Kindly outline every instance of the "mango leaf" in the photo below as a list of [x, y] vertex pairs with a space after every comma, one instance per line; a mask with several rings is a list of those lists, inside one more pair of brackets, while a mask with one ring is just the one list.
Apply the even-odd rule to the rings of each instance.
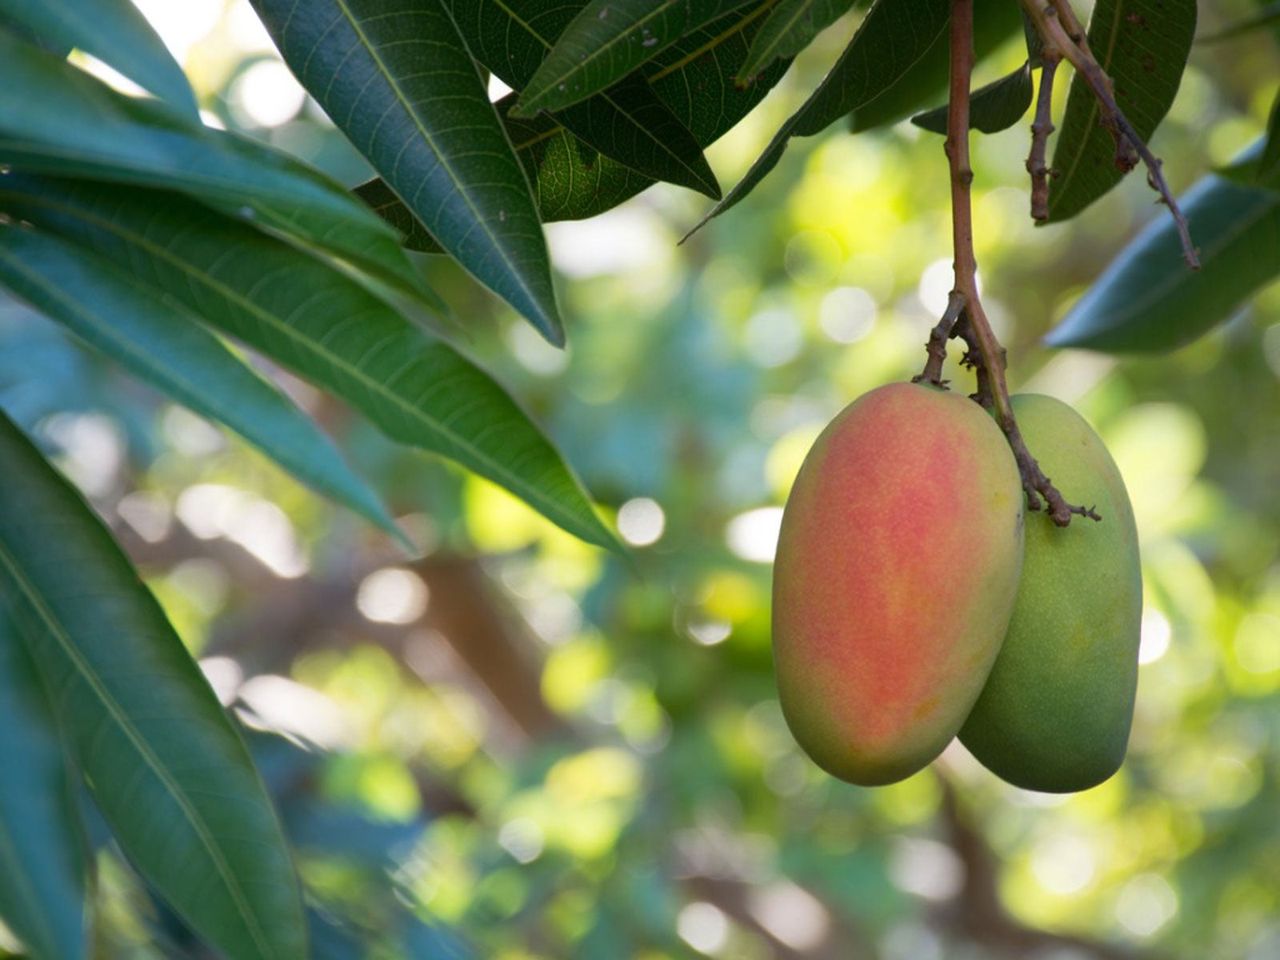
[[235, 960], [305, 960], [306, 948], [300, 892], [281, 828], [244, 745], [200, 671], [101, 521], [11, 421], [0, 415], [0, 459], [5, 465], [5, 481], [0, 490], [0, 584], [14, 621], [50, 697], [53, 710], [103, 814], [130, 860], [195, 931]]
[[1203, 178], [1180, 201], [1199, 251], [1202, 269], [1192, 272], [1182, 266], [1180, 241], [1171, 217], [1156, 217], [1124, 250], [1044, 341], [1051, 346], [1084, 348], [1116, 353], [1166, 351], [1187, 344], [1229, 317], [1260, 288], [1280, 275], [1280, 193], [1240, 185], [1214, 175]]
[[198, 122], [198, 110], [193, 92], [183, 72], [145, 18], [129, 0], [25, 0], [0, 0], [0, 20], [23, 26], [44, 45], [56, 48], [77, 48], [97, 58], [166, 102], [188, 119]]
[[[761, 100], [789, 66], [789, 60], [776, 61], [748, 87], [737, 87], [731, 82], [771, 4], [764, 1], [742, 15], [736, 12], [697, 30], [654, 59], [647, 80], [660, 99], [693, 134], [699, 144], [705, 146], [718, 139]], [[506, 112], [517, 96], [513, 93], [496, 104], [503, 122], [534, 185], [539, 214], [544, 221], [583, 219], [613, 208], [653, 184], [627, 166], [603, 156], [563, 128], [551, 115], [543, 114], [529, 121], [513, 119]], [[375, 179], [357, 188], [355, 192], [407, 238], [406, 247], [427, 252], [440, 252], [439, 245], [386, 185]]]
[[[943, 28], [920, 58], [883, 92], [849, 113], [849, 129], [856, 133], [895, 123], [930, 105], [945, 99], [948, 84], [949, 54], [948, 31]], [[1017, 32], [1022, 22], [1020, 6], [1000, 0], [974, 0], [974, 36], [975, 64], [981, 64]]]
[[835, 120], [884, 92], [924, 55], [948, 22], [949, 6], [936, 0], [877, 0], [845, 51], [819, 86], [800, 109], [786, 122], [740, 182], [691, 230], [690, 234], [738, 203], [776, 166], [792, 136], [808, 136], [820, 132]]
[[396, 288], [431, 306], [434, 302], [390, 229], [339, 185], [288, 156], [241, 137], [175, 121], [171, 111], [152, 102], [123, 96], [83, 71], [0, 30], [0, 162], [18, 169], [85, 176], [125, 183], [171, 187], [285, 235], [305, 248], [327, 251], [365, 268]]
[[738, 73], [738, 82], [745, 83], [777, 59], [793, 57], [806, 47], [820, 32], [853, 7], [856, 0], [779, 0], [755, 38], [746, 60]]
[[86, 857], [69, 775], [69, 766], [41, 680], [0, 601], [0, 755], [5, 759], [5, 774], [0, 779], [0, 918], [21, 939], [33, 960], [69, 960], [85, 956], [85, 891]]
[[[331, 441], [292, 402], [238, 358], [185, 307], [153, 290], [135, 276], [61, 239], [13, 226], [0, 226], [0, 283], [144, 380], [198, 413], [228, 426], [309, 486], [356, 511], [395, 536], [403, 537], [374, 492], [352, 471]], [[41, 182], [12, 175], [0, 178], [0, 198], [10, 191], [39, 192]]]
[[[1014, 125], [1024, 116], [1032, 101], [1033, 93], [1030, 64], [1026, 63], [1015, 71], [973, 92], [971, 96], [969, 126], [987, 134], [997, 133]], [[913, 124], [931, 132], [946, 136], [948, 107], [944, 105], [911, 118]]]
[[531, 118], [540, 110], [557, 111], [612, 86], [692, 31], [746, 4], [749, 0], [591, 0], [565, 28], [554, 47], [522, 91], [512, 115]]
[[[698, 142], [641, 77], [632, 76], [588, 99], [558, 112], [556, 120], [585, 144], [651, 178], [691, 188], [718, 200], [720, 188]], [[549, 6], [538, 0], [445, 0], [473, 57], [516, 91], [527, 84], [576, 9], [571, 5]]]
[[1232, 39], [1276, 25], [1280, 23], [1280, 2], [1273, 2], [1252, 14], [1211, 33], [1196, 39], [1199, 44], [1211, 44]]
[[1269, 118], [1265, 142], [1258, 163], [1256, 178], [1259, 183], [1266, 184], [1280, 181], [1280, 93], [1273, 103]]
[[528, 181], [495, 112], [479, 74], [442, 0], [312, 0], [305, 15], [297, 16], [297, 0], [254, 0], [254, 5], [288, 65], [334, 121], [443, 247], [470, 273], [512, 305], [555, 345], [564, 342], [546, 247]]
[[37, 194], [7, 198], [7, 206], [23, 219], [71, 239], [134, 272], [214, 326], [353, 404], [394, 440], [444, 455], [507, 488], [565, 529], [589, 542], [611, 547], [616, 544], [557, 452], [511, 398], [489, 377], [446, 344], [425, 333], [341, 273], [295, 253], [288, 245], [174, 196], [91, 184], [48, 180]]
[[[1114, 81], [1116, 101], [1140, 137], [1148, 142], [1175, 99], [1194, 36], [1196, 20], [1196, 0], [1097, 0], [1090, 22], [1087, 41], [1102, 67]], [[1055, 174], [1050, 191], [1048, 221], [1059, 222], [1075, 216], [1119, 183], [1124, 173], [1115, 163], [1116, 149], [1112, 135], [1101, 125], [1099, 105], [1081, 75], [1074, 76], [1051, 164]]]

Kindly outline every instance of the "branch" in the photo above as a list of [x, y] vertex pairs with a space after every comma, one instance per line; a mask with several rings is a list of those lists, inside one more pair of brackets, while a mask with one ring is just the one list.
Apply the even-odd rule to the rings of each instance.
[[1047, 50], [1058, 50], [1072, 65], [1088, 84], [1101, 110], [1101, 123], [1110, 131], [1116, 142], [1116, 165], [1127, 173], [1140, 158], [1148, 168], [1148, 183], [1159, 193], [1161, 200], [1169, 209], [1178, 230], [1185, 260], [1191, 269], [1199, 269], [1200, 264], [1185, 217], [1163, 175], [1161, 161], [1156, 158], [1116, 103], [1112, 81], [1090, 51], [1085, 34], [1067, 0], [1050, 0], [1051, 5], [1045, 6], [1043, 0], [1019, 0], [1040, 34]]
[[1032, 134], [1031, 149], [1025, 166], [1031, 178], [1031, 217], [1037, 221], [1046, 221], [1049, 216], [1049, 179], [1051, 172], [1046, 160], [1048, 138], [1055, 128], [1052, 119], [1052, 100], [1054, 76], [1061, 57], [1059, 52], [1046, 49], [1043, 55], [1043, 63], [1035, 117], [1031, 128]]
[[964, 310], [965, 304], [965, 296], [954, 289], [949, 295], [948, 304], [940, 321], [932, 330], [925, 345], [928, 358], [921, 374], [913, 378], [912, 382], [917, 383], [923, 382], [944, 387], [949, 382], [941, 378], [946, 357], [946, 343], [953, 335], [953, 331]]
[[969, 158], [969, 118], [970, 80], [973, 63], [973, 0], [953, 0], [950, 27], [951, 66], [946, 153], [950, 163], [955, 281], [954, 290], [964, 301], [964, 322], [955, 327], [969, 347], [967, 361], [978, 373], [978, 401], [991, 411], [1013, 451], [1030, 510], [1040, 510], [1042, 497], [1055, 524], [1067, 526], [1073, 514], [1100, 519], [1091, 509], [1069, 505], [1041, 469], [1028, 450], [1013, 413], [1005, 376], [1005, 351], [992, 331], [978, 292], [972, 227], [971, 190], [973, 175]]

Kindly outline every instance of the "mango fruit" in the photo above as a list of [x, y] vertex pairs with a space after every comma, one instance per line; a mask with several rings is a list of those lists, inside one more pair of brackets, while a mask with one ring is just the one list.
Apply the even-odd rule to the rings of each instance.
[[1070, 406], [1050, 397], [1029, 394], [1012, 397], [1014, 412], [1028, 446], [1054, 484], [1070, 502], [1096, 506], [1101, 522], [1077, 517], [1065, 528], [1057, 528], [1043, 512], [1028, 512], [1023, 567], [1015, 608], [1003, 645], [982, 694], [960, 732], [961, 742], [991, 771], [1015, 786], [1045, 792], [1073, 792], [1093, 786], [1109, 778], [1123, 762], [1134, 708], [1142, 597], [1138, 542], [1133, 512], [1119, 471], [1096, 432]]
[[823, 431], [806, 457], [784, 509], [774, 571], [772, 616], [775, 666], [782, 711], [797, 742], [826, 772], [857, 785], [879, 785], [902, 779], [923, 768], [943, 750], [969, 714], [996, 657], [1013, 609], [1022, 557], [1023, 494], [1016, 465], [1002, 432], [980, 406], [963, 396], [925, 385], [898, 383], [871, 390], [843, 410]]

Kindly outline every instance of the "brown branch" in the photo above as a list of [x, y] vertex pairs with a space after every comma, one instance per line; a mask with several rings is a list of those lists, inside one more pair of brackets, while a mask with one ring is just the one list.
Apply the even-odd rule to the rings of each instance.
[[946, 343], [951, 337], [965, 307], [965, 296], [954, 289], [949, 294], [948, 304], [938, 324], [932, 329], [925, 345], [928, 357], [922, 373], [913, 378], [912, 382], [918, 383], [922, 382], [944, 387], [949, 382], [941, 378], [946, 357]]
[[1040, 510], [1042, 497], [1054, 524], [1067, 526], [1073, 514], [1099, 519], [1091, 509], [1069, 505], [1041, 469], [1028, 450], [1013, 413], [1005, 375], [1005, 351], [994, 334], [982, 304], [977, 287], [971, 205], [972, 172], [969, 156], [969, 114], [970, 84], [973, 61], [973, 0], [953, 0], [950, 27], [951, 61], [949, 87], [948, 130], [945, 148], [950, 164], [955, 281], [954, 290], [965, 298], [965, 321], [957, 328], [969, 347], [969, 359], [978, 369], [978, 400], [991, 411], [1013, 451], [1030, 510]]
[[1052, 102], [1054, 77], [1061, 56], [1056, 50], [1051, 53], [1046, 49], [1043, 55], [1043, 62], [1035, 118], [1031, 127], [1032, 137], [1030, 153], [1026, 162], [1026, 168], [1031, 178], [1031, 217], [1037, 221], [1046, 221], [1049, 215], [1049, 181], [1051, 170], [1046, 160], [1048, 138], [1055, 128], [1052, 119]]
[[1086, 81], [1101, 109], [1101, 122], [1116, 141], [1116, 162], [1118, 167], [1126, 172], [1136, 164], [1138, 157], [1148, 168], [1148, 183], [1159, 193], [1162, 202], [1169, 208], [1180, 236], [1185, 261], [1191, 269], [1200, 269], [1199, 257], [1191, 238], [1186, 219], [1163, 174], [1161, 161], [1154, 155], [1117, 104], [1112, 81], [1090, 51], [1084, 32], [1067, 0], [1051, 0], [1051, 5], [1046, 7], [1043, 0], [1019, 0], [1040, 34], [1047, 50], [1059, 51]]

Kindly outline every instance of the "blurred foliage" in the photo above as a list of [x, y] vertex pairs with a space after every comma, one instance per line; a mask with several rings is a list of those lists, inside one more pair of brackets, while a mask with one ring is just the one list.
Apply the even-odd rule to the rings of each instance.
[[[1042, 349], [1037, 342], [1143, 222], [1160, 214], [1139, 175], [1066, 227], [1034, 228], [1027, 214], [1025, 125], [976, 141], [975, 228], [987, 308], [1009, 350], [1012, 386], [1068, 399], [1099, 429], [1123, 471], [1137, 508], [1147, 585], [1138, 709], [1126, 766], [1107, 784], [1066, 798], [1008, 788], [954, 746], [932, 768], [892, 788], [860, 790], [829, 779], [797, 752], [774, 699], [769, 646], [770, 559], [781, 503], [810, 441], [835, 412], [865, 389], [914, 374], [950, 283], [946, 177], [940, 142], [905, 123], [857, 138], [840, 131], [793, 148], [751, 198], [677, 250], [675, 240], [706, 208], [697, 195], [662, 186], [595, 220], [548, 227], [568, 317], [569, 350], [558, 353], [444, 260], [429, 262], [431, 280], [466, 320], [466, 343], [548, 429], [636, 548], [631, 562], [582, 545], [488, 483], [390, 445], [362, 421], [288, 377], [271, 371], [343, 444], [431, 553], [410, 564], [387, 539], [308, 493], [253, 450], [106, 367], [49, 323], [10, 303], [0, 311], [0, 392], [5, 407], [59, 451], [60, 464], [112, 521], [217, 690], [255, 730], [253, 751], [299, 853], [317, 957], [658, 958], [1124, 956], [1266, 960], [1280, 953], [1280, 287], [1272, 285], [1225, 327], [1165, 358], [1132, 360]], [[210, 116], [291, 150], [353, 185], [369, 171], [278, 64], [247, 3], [140, 3], [181, 57]], [[1198, 48], [1155, 147], [1177, 191], [1263, 133], [1277, 78], [1275, 42], [1258, 35]], [[198, 946], [105, 844], [98, 853], [99, 955], [135, 958], [201, 956]], [[755, 113], [707, 152], [718, 174], [731, 184], [836, 55], [854, 23], [847, 16], [827, 31]], [[1235, 0], [1204, 11], [1203, 31], [1243, 18], [1253, 5]], [[1020, 38], [984, 68], [984, 83], [1021, 65]]]

